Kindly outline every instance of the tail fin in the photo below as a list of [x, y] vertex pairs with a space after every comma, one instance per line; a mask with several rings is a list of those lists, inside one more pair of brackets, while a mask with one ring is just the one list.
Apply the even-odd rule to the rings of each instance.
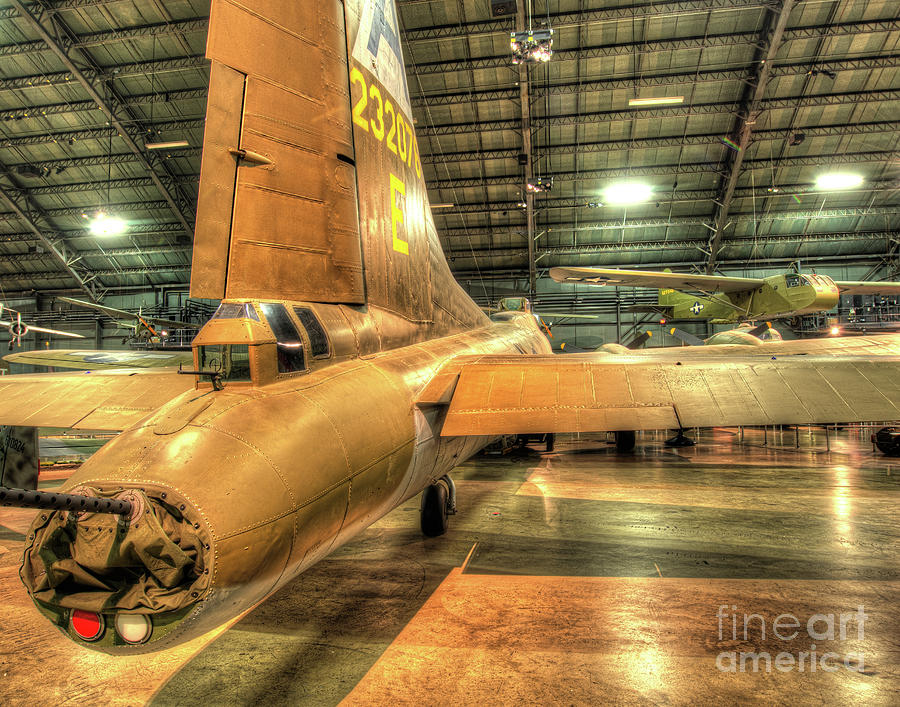
[[377, 305], [415, 322], [444, 318], [459, 324], [483, 323], [485, 317], [455, 284], [440, 248], [427, 199], [416, 137], [413, 129], [397, 12], [393, 0], [346, 0], [346, 9], [342, 0], [266, 0], [242, 6], [235, 0], [213, 0], [207, 49], [212, 65], [191, 287], [192, 296], [268, 298]]
[[0, 426], [0, 486], [13, 488], [35, 490], [37, 485], [39, 467], [38, 456], [38, 442], [37, 427], [27, 427]]

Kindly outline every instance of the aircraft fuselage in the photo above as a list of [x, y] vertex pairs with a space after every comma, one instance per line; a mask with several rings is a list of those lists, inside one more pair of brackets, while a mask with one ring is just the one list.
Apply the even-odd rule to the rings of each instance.
[[[154, 580], [135, 593], [156, 607], [121, 607], [130, 589], [127, 578], [103, 577], [110, 589], [101, 600], [104, 630], [92, 643], [82, 641], [72, 628], [69, 609], [98, 610], [97, 588], [71, 586], [33, 593], [38, 608], [75, 641], [111, 653], [144, 652], [177, 644], [201, 634], [241, 614], [489, 443], [490, 437], [440, 438], [445, 407], [417, 407], [416, 396], [446, 361], [463, 354], [532, 352], [550, 354], [550, 347], [530, 313], [505, 313], [502, 320], [478, 329], [338, 363], [261, 386], [226, 381], [221, 391], [206, 383], [176, 399], [105, 446], [73, 475], [62, 490], [86, 487], [108, 493], [140, 488], [158, 509], [165, 508], [188, 531], [165, 530], [195, 562], [179, 584], [161, 591]], [[119, 517], [88, 514], [79, 519], [59, 512], [33, 528], [32, 536], [75, 523], [83, 536], [93, 527], [101, 537], [108, 530], [108, 554], [129, 540]], [[114, 629], [117, 611], [129, 610], [149, 616], [153, 628], [147, 640], [129, 645]]]
[[824, 275], [787, 273], [768, 277], [763, 285], [752, 290], [733, 292], [687, 293], [670, 290], [660, 290], [659, 305], [671, 308], [671, 317], [677, 319], [711, 319], [727, 322], [795, 316], [829, 310], [837, 305], [840, 293], [832, 279]]

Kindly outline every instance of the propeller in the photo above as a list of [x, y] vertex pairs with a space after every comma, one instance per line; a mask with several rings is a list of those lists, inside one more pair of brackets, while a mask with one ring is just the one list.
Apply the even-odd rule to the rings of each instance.
[[639, 334], [627, 344], [625, 344], [625, 348], [632, 350], [638, 349], [652, 337], [652, 332], [648, 330], [643, 332]]
[[671, 327], [669, 330], [669, 334], [677, 338], [689, 346], [702, 346], [706, 343], [698, 337], [676, 327]]

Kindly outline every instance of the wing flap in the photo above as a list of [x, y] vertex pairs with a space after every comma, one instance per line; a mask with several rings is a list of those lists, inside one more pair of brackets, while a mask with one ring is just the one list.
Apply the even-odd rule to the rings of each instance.
[[0, 424], [7, 425], [119, 431], [127, 428], [178, 395], [194, 387], [194, 378], [170, 372], [119, 371], [114, 373], [100, 373], [21, 375], [6, 376], [0, 379]]
[[[441, 436], [581, 432], [726, 426], [900, 420], [900, 390], [896, 381], [900, 372], [900, 357], [884, 356], [872, 361], [861, 357], [787, 357], [774, 360], [755, 358], [707, 361], [617, 360], [601, 356], [486, 356], [458, 358], [439, 373], [442, 398], [453, 390]], [[420, 399], [419, 404], [436, 404]]]

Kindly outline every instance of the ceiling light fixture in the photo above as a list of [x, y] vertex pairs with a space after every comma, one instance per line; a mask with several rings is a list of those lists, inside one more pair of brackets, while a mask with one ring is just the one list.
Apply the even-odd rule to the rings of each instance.
[[652, 195], [652, 188], [649, 184], [630, 182], [612, 184], [603, 190], [604, 199], [604, 203], [612, 205], [629, 205], [636, 204], [648, 201]]
[[178, 141], [146, 143], [144, 147], [148, 150], [176, 149], [189, 147], [188, 141], [184, 140], [178, 140]]
[[629, 99], [628, 106], [633, 107], [638, 107], [664, 105], [676, 105], [681, 104], [685, 101], [683, 96], [676, 96], [672, 97], [640, 98]]
[[89, 224], [89, 230], [91, 234], [98, 236], [113, 236], [120, 235], [127, 230], [127, 225], [125, 221], [117, 217], [110, 216], [103, 212], [98, 212]]
[[816, 180], [816, 188], [822, 190], [840, 190], [856, 188], [862, 184], [864, 180], [861, 175], [849, 173], [828, 173], [819, 176]]

